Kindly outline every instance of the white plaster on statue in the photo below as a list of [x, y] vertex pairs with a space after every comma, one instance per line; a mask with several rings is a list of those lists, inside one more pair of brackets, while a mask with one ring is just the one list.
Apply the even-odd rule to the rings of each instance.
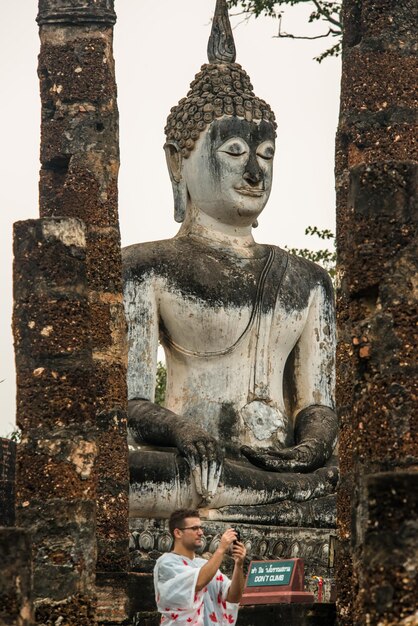
[[139, 286], [131, 281], [125, 284], [124, 293], [125, 313], [128, 324], [128, 365], [127, 374], [128, 398], [142, 398], [154, 401], [156, 380], [155, 375], [157, 364], [158, 327], [157, 314], [158, 316], [157, 303], [154, 294], [152, 280]]
[[257, 161], [264, 175], [259, 185], [251, 186], [243, 180], [242, 173], [250, 152], [248, 144], [240, 137], [231, 138], [217, 148], [217, 169], [214, 169], [210, 145], [210, 134], [208, 130], [201, 134], [195, 145], [192, 157], [183, 161], [182, 176], [187, 187], [191, 203], [189, 210], [189, 222], [191, 217], [190, 209], [194, 206], [193, 219], [203, 225], [208, 222], [207, 218], [214, 220], [219, 226], [220, 233], [229, 236], [236, 233], [238, 246], [242, 245], [239, 241], [244, 233], [238, 232], [240, 227], [250, 226], [262, 211], [269, 197], [271, 190], [273, 167], [274, 145], [272, 141], [264, 141], [258, 147], [256, 155]]
[[[314, 291], [307, 309], [288, 313], [278, 304], [273, 316], [262, 314], [260, 328], [253, 328], [234, 350], [228, 351], [247, 327], [251, 312], [249, 308], [244, 310], [233, 307], [215, 309], [195, 300], [185, 298], [183, 294], [170, 291], [166, 282], [152, 276], [138, 289], [130, 283], [126, 287], [127, 317], [130, 328], [128, 392], [130, 397], [154, 400], [155, 382], [154, 372], [156, 368], [159, 324], [161, 319], [171, 341], [164, 344], [168, 377], [165, 406], [175, 413], [195, 417], [210, 434], [219, 438], [219, 417], [226, 402], [241, 412], [242, 419], [235, 443], [266, 447], [289, 440], [288, 431], [293, 425], [286, 414], [283, 393], [283, 374], [287, 359], [298, 340], [299, 344], [296, 374], [300, 383], [298, 390], [297, 412], [314, 403], [332, 407], [333, 375], [332, 358], [335, 341], [324, 331], [321, 310], [325, 302], [319, 288]], [[257, 337], [259, 344], [261, 336], [265, 358], [257, 366], [256, 388], [248, 384], [254, 376]], [[250, 399], [261, 401], [264, 397], [268, 402], [259, 401], [254, 407]], [[193, 318], [193, 325], [186, 323]], [[131, 311], [135, 311], [133, 322]]]

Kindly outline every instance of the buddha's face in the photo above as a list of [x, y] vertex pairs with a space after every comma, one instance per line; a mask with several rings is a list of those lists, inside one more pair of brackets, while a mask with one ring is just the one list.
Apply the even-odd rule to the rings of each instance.
[[187, 187], [190, 200], [193, 205], [212, 218], [222, 223], [234, 226], [250, 226], [265, 207], [271, 191], [275, 136], [273, 126], [265, 120], [251, 122], [235, 117], [225, 117], [213, 122], [200, 136], [189, 158], [183, 161], [182, 172]]

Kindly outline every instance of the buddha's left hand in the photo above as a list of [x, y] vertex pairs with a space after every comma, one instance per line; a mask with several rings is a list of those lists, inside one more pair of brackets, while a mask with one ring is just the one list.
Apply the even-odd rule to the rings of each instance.
[[295, 447], [283, 448], [274, 447], [266, 448], [252, 448], [248, 446], [242, 446], [241, 451], [253, 464], [266, 470], [278, 472], [308, 472], [313, 471], [325, 465], [332, 453], [336, 443], [338, 430], [337, 417], [334, 411], [327, 407], [313, 405], [302, 410], [297, 416], [295, 426], [295, 439], [296, 443]]

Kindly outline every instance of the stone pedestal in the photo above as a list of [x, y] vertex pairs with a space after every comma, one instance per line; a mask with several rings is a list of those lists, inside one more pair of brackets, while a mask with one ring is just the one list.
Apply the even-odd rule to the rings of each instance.
[[325, 603], [324, 604], [290, 605], [270, 605], [248, 606], [240, 608], [237, 622], [237, 626], [273, 626], [277, 625], [300, 626], [335, 626], [336, 622], [336, 617], [335, 604]]
[[[237, 626], [274, 626], [278, 625], [293, 626], [336, 626], [336, 613], [335, 604], [329, 603], [322, 604], [293, 605], [269, 605], [247, 606], [241, 607], [238, 615]], [[136, 615], [132, 622], [132, 626], [159, 626], [161, 617], [156, 611], [145, 611]]]

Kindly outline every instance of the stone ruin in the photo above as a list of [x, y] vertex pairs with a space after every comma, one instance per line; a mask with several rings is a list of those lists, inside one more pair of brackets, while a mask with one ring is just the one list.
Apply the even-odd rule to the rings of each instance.
[[[112, 0], [39, 0], [39, 21], [41, 41], [39, 68], [42, 104], [40, 218], [15, 225], [14, 315], [17, 379], [17, 420], [23, 436], [18, 446], [2, 439], [0, 451], [0, 625], [23, 625], [156, 624], [149, 573], [128, 573], [128, 469], [126, 435], [125, 347], [117, 202], [118, 149], [116, 91], [112, 49], [112, 30], [115, 20]], [[337, 138], [337, 230], [340, 283], [339, 292], [338, 401], [341, 430], [341, 478], [338, 499], [338, 544], [336, 556], [338, 623], [342, 625], [363, 624], [417, 624], [417, 372], [416, 368], [417, 270], [416, 148], [413, 140], [416, 21], [412, 2], [344, 0], [343, 7], [345, 29], [340, 123]], [[305, 610], [301, 606], [245, 608], [238, 624], [264, 624], [279, 619], [294, 624], [334, 624], [332, 603]], [[280, 539], [266, 533], [256, 537], [265, 555], [273, 555], [278, 540], [286, 545], [286, 532]], [[147, 548], [147, 527], [133, 531], [130, 546], [136, 551]], [[165, 527], [156, 523], [157, 550], [165, 550]], [[330, 566], [328, 550], [324, 550], [324, 568]], [[309, 548], [301, 533], [301, 550]], [[143, 591], [138, 598], [138, 580]]]
[[340, 422], [340, 477], [338, 511], [339, 552], [336, 558], [339, 624], [418, 624], [417, 480], [418, 437], [417, 382], [417, 323], [418, 283], [417, 224], [416, 68], [417, 14], [414, 2], [363, 0], [343, 2], [344, 32], [340, 119], [336, 145], [337, 235], [339, 286], [337, 296], [339, 342], [337, 353], [337, 400]]
[[[117, 206], [117, 178], [119, 165], [118, 122], [112, 40], [115, 17], [112, 1], [64, 1], [40, 0], [38, 19], [41, 42], [39, 61], [42, 113], [41, 129], [40, 218], [15, 224], [14, 305], [13, 321], [17, 377], [17, 422], [23, 434], [17, 450], [16, 495], [16, 525], [30, 535], [32, 547], [34, 622], [48, 624], [122, 623], [126, 618], [126, 593], [128, 565], [128, 478], [126, 424], [126, 381], [125, 333], [121, 281], [120, 240]], [[30, 624], [32, 618], [14, 600], [15, 623]]]

